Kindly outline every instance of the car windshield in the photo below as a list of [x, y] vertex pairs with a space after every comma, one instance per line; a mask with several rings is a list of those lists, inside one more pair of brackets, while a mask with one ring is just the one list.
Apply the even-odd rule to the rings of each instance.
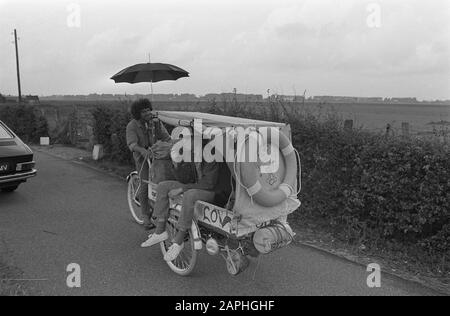
[[11, 134], [4, 128], [0, 122], [0, 139], [11, 139], [13, 138]]

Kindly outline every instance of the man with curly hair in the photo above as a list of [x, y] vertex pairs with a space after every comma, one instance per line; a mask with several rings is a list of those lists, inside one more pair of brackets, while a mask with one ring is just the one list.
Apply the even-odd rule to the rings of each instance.
[[140, 186], [139, 199], [144, 220], [144, 227], [147, 231], [155, 227], [151, 222], [152, 213], [148, 197], [149, 166], [146, 161], [148, 157], [159, 158], [154, 156], [149, 149], [159, 141], [170, 141], [171, 137], [162, 122], [154, 118], [152, 113], [153, 109], [151, 102], [147, 99], [141, 99], [134, 102], [131, 106], [131, 114], [133, 118], [127, 126], [126, 133], [127, 144], [133, 155], [137, 170], [140, 174]]

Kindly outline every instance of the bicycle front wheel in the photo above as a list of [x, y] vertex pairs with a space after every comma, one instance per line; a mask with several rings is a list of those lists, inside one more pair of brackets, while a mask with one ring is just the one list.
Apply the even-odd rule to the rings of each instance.
[[[193, 271], [195, 267], [197, 262], [198, 252], [194, 246], [194, 239], [193, 234], [190, 228], [184, 242], [184, 247], [179, 256], [173, 261], [167, 263], [171, 270], [177, 274], [181, 276], [186, 276], [190, 275]], [[163, 256], [164, 256], [172, 244], [172, 241], [175, 237], [178, 231], [176, 227], [179, 217], [176, 211], [171, 211], [166, 227], [169, 237], [166, 241], [160, 244]]]
[[139, 225], [143, 225], [145, 223], [144, 222], [141, 209], [141, 205], [139, 201], [139, 200], [140, 180], [139, 175], [135, 174], [130, 177], [128, 184], [127, 197], [129, 209], [133, 218]]

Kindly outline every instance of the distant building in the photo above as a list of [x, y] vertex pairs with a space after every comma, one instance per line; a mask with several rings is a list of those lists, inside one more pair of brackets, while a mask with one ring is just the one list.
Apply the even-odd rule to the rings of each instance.
[[381, 97], [361, 97], [357, 99], [358, 104], [359, 103], [381, 103], [385, 100]]
[[40, 104], [40, 101], [38, 96], [37, 96], [30, 95], [26, 96], [24, 101], [27, 103], [32, 104]]
[[215, 94], [217, 93], [211, 93], [203, 96], [199, 98], [200, 100], [205, 101], [214, 101], [212, 100], [220, 101], [225, 100], [230, 101], [235, 100], [238, 102], [259, 102], [263, 101], [263, 96], [261, 95], [249, 94], [227, 93]]
[[16, 103], [18, 102], [18, 98], [13, 96], [8, 96], [0, 95], [0, 103]]
[[417, 98], [394, 98], [390, 99], [390, 102], [397, 103], [418, 103]]
[[278, 100], [288, 102], [294, 102], [296, 98], [296, 96], [290, 95], [277, 95], [276, 98]]
[[337, 102], [356, 103], [358, 102], [358, 98], [357, 97], [339, 96], [314, 96], [313, 99], [314, 102], [331, 102], [329, 103]]
[[184, 93], [186, 94], [176, 94], [172, 96], [169, 100], [171, 101], [192, 102], [198, 101], [198, 99], [196, 95], [194, 94], [190, 94]]

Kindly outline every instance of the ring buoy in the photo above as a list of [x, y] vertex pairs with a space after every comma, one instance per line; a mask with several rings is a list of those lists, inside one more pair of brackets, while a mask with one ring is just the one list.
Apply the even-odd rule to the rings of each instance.
[[[250, 197], [258, 204], [265, 207], [272, 207], [277, 206], [296, 193], [295, 188], [297, 181], [297, 158], [295, 150], [291, 142], [288, 137], [277, 129], [273, 129], [276, 130], [275, 136], [279, 138], [278, 149], [280, 152], [279, 166], [278, 170], [275, 174], [267, 175], [263, 175], [260, 171], [259, 166], [254, 162], [240, 162], [240, 169], [241, 181]], [[265, 141], [268, 146], [272, 146], [272, 133], [268, 132]], [[272, 177], [277, 181], [267, 181], [268, 176]], [[241, 145], [248, 147], [248, 140]]]

